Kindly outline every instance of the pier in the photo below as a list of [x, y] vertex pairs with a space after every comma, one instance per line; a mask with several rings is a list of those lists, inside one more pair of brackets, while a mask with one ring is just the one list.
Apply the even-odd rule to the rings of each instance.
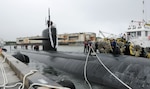
[[[0, 80], [0, 89], [2, 88], [3, 89], [71, 89], [69, 88], [63, 87], [60, 85], [51, 80], [50, 80], [41, 74], [36, 70], [32, 69], [25, 64], [21, 62], [12, 56], [4, 52], [3, 51], [0, 55], [0, 76], [1, 74], [0, 78], [1, 82]], [[35, 87], [37, 88], [34, 88]]]

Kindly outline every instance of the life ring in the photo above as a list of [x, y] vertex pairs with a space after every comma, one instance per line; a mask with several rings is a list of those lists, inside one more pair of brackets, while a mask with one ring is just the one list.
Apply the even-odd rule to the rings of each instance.
[[150, 36], [148, 36], [148, 40], [150, 40]]

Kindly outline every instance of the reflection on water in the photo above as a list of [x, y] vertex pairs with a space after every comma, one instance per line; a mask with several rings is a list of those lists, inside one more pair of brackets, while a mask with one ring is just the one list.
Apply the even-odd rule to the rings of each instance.
[[[45, 64], [35, 60], [36, 59], [30, 59], [30, 64], [29, 62], [28, 66], [34, 69], [40, 70], [38, 71], [50, 79], [56, 82], [60, 82], [59, 81], [64, 79], [69, 80], [70, 80], [75, 84], [76, 88], [77, 89], [89, 89], [88, 85], [87, 84], [84, 80], [79, 79], [76, 77], [70, 74], [64, 72], [60, 70], [54, 68], [50, 66], [46, 65]], [[57, 50], [59, 51], [70, 52], [83, 52], [83, 46], [59, 46]], [[16, 50], [15, 48], [14, 50], [14, 46], [6, 46], [4, 47], [8, 50], [7, 53], [12, 54], [15, 52], [20, 50], [21, 48], [19, 45]], [[108, 88], [101, 85], [93, 84], [92, 83], [92, 88], [95, 89], [111, 89], [113, 88]], [[32, 50], [30, 46], [29, 45], [27, 50]], [[41, 51], [42, 49], [41, 45], [40, 47], [39, 47]], [[22, 49], [26, 50], [25, 48]]]

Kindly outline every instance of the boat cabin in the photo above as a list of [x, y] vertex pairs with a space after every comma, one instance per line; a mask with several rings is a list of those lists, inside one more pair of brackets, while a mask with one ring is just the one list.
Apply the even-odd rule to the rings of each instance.
[[126, 32], [126, 40], [133, 43], [135, 45], [140, 45], [141, 47], [148, 48], [146, 47], [150, 48], [150, 23], [143, 22], [137, 21], [131, 21], [131, 24]]

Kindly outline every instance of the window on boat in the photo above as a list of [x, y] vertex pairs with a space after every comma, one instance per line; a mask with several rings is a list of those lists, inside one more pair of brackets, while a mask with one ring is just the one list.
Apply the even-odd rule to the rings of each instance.
[[130, 32], [130, 36], [135, 37], [136, 37], [136, 32]]
[[145, 36], [148, 36], [148, 31], [145, 31]]
[[129, 39], [136, 37], [136, 32], [128, 32], [127, 35], [127, 40], [131, 40]]
[[141, 36], [141, 31], [137, 31], [137, 36]]

